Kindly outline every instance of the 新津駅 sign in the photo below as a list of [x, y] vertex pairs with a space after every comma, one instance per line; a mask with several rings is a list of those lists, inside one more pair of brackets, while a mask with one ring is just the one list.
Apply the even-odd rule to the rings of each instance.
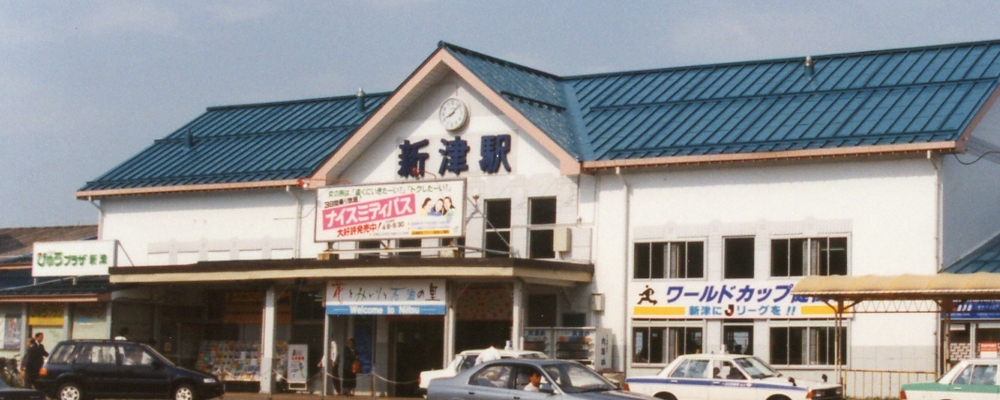
[[111, 240], [109, 241], [78, 241], [56, 242], [36, 242], [33, 248], [32, 277], [81, 276], [108, 275], [108, 267], [116, 266], [116, 257], [117, 241]]
[[408, 183], [393, 183], [357, 186], [330, 187], [317, 189], [317, 206], [315, 230], [315, 241], [320, 242], [347, 240], [459, 237], [464, 235], [465, 180], [436, 180]]

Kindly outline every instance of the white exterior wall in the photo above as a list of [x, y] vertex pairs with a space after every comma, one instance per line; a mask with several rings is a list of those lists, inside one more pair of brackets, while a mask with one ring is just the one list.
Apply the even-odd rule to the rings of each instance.
[[[613, 174], [601, 174], [599, 188], [598, 239], [603, 241], [597, 251], [599, 282], [632, 282], [632, 243], [638, 241], [705, 240], [706, 281], [722, 281], [722, 238], [730, 236], [755, 236], [755, 280], [770, 280], [770, 239], [778, 237], [805, 237], [848, 236], [849, 273], [855, 275], [934, 274], [937, 270], [937, 174], [933, 164], [925, 159], [850, 159], [778, 165], [751, 164], [675, 169], [658, 172], [629, 173], [626, 178], [633, 191], [626, 208], [620, 179]], [[933, 314], [856, 315], [848, 325], [848, 367], [901, 370], [934, 370], [936, 318]], [[608, 285], [609, 310], [627, 310], [627, 318], [605, 318], [605, 326], [626, 333], [626, 338], [615, 338], [629, 350], [631, 307], [639, 297], [638, 289], [627, 290], [625, 284]], [[769, 359], [767, 323], [757, 319], [754, 335], [754, 354]], [[709, 321], [705, 327], [705, 351], [718, 351], [722, 342], [720, 321]], [[622, 222], [625, 210], [630, 224], [627, 240]], [[635, 374], [655, 373], [655, 367], [634, 370]], [[887, 331], [887, 327], [899, 327], [897, 331]]]
[[117, 239], [120, 243], [118, 266], [179, 265], [202, 261], [217, 261], [247, 259], [292, 259], [296, 250], [296, 202], [293, 193], [300, 197], [303, 211], [299, 246], [302, 256], [308, 258], [314, 257], [326, 246], [313, 243], [312, 211], [315, 207], [314, 192], [303, 192], [293, 187], [290, 192], [279, 189], [113, 197], [102, 200], [101, 204], [104, 214], [101, 231], [102, 239]]

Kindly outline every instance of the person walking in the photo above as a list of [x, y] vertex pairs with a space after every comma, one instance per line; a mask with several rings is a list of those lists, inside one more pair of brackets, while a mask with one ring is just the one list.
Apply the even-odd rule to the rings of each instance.
[[24, 376], [25, 387], [33, 387], [34, 383], [37, 378], [47, 356], [49, 355], [43, 344], [44, 335], [41, 331], [33, 336], [34, 345], [29, 340], [29, 346], [22, 361], [22, 369]]
[[357, 375], [361, 370], [361, 364], [355, 346], [353, 338], [347, 340], [347, 347], [344, 353], [344, 358], [346, 366], [343, 373], [342, 387], [341, 394], [348, 396], [353, 396], [357, 383]]

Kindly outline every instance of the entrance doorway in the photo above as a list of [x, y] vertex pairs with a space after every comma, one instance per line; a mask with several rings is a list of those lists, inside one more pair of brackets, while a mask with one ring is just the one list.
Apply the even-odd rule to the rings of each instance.
[[388, 319], [390, 336], [393, 340], [392, 361], [393, 368], [392, 381], [397, 382], [394, 386], [394, 397], [419, 397], [417, 390], [420, 371], [435, 369], [440, 369], [443, 364], [444, 320], [440, 317], [397, 317]]

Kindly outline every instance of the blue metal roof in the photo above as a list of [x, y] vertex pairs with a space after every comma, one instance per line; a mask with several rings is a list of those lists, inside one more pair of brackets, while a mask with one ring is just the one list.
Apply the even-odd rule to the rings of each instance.
[[[811, 57], [812, 69], [803, 65], [806, 57], [578, 76], [560, 77], [442, 42], [438, 48], [449, 53], [572, 156], [581, 162], [677, 156], [774, 152], [805, 149], [826, 149], [877, 145], [946, 142], [958, 140], [1000, 82], [1000, 40]], [[391, 94], [369, 95], [366, 112], [358, 112], [355, 96], [214, 108], [82, 188], [81, 191], [203, 184], [271, 181], [310, 177]]]
[[95, 180], [87, 183], [80, 191], [96, 190], [279, 180], [307, 178], [384, 102], [389, 93], [366, 94], [365, 111], [359, 111], [357, 96], [209, 108], [205, 113]]
[[946, 273], [959, 273], [963, 274], [981, 272], [989, 272], [993, 273], [1000, 272], [1000, 235], [993, 238], [966, 256], [958, 260], [947, 267], [941, 272]]

